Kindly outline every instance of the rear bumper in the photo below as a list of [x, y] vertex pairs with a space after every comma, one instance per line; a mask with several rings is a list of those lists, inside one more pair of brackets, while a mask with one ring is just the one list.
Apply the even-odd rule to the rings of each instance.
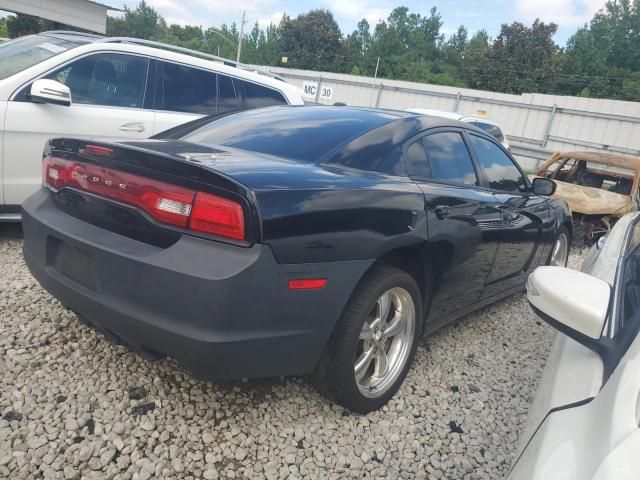
[[[235, 247], [185, 235], [168, 249], [158, 248], [102, 229], [65, 214], [56, 208], [46, 190], [41, 190], [29, 198], [23, 205], [24, 257], [31, 272], [41, 285], [90, 325], [136, 350], [171, 356], [196, 376], [205, 379], [230, 379], [307, 373], [313, 370], [351, 292], [372, 261], [335, 262], [318, 264], [279, 265], [275, 260], [270, 249], [262, 244], [247, 248]], [[329, 280], [323, 290], [289, 291], [289, 279], [325, 277]]]

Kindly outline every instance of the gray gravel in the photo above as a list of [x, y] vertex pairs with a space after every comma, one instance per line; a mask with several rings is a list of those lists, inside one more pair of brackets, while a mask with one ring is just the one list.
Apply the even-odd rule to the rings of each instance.
[[384, 409], [366, 416], [354, 415], [320, 397], [302, 378], [270, 379], [223, 385], [215, 385], [195, 380], [169, 360], [150, 363], [107, 341], [82, 324], [34, 282], [22, 260], [20, 227], [0, 225], [0, 357], [1, 361], [0, 414], [0, 478], [22, 479], [41, 478], [77, 479], [224, 478], [406, 478], [501, 479], [510, 464], [554, 334], [532, 314], [521, 294], [473, 315], [421, 342], [414, 367], [399, 393]]

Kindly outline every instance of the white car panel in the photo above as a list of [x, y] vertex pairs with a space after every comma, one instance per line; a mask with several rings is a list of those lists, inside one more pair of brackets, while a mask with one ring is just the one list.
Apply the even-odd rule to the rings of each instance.
[[[629, 339], [632, 343], [607, 378], [604, 363], [600, 355], [562, 334], [558, 334], [543, 374], [521, 441], [521, 450], [507, 478], [511, 480], [540, 480], [552, 478], [556, 480], [625, 480], [640, 478], [640, 371], [640, 337]], [[632, 213], [621, 218], [603, 242], [590, 250], [583, 264], [582, 271], [613, 285], [619, 290], [621, 286], [614, 284], [621, 256], [626, 254], [626, 239], [630, 238], [636, 246], [640, 239], [636, 238], [640, 229], [636, 223], [640, 214]], [[614, 320], [619, 308], [618, 297], [614, 297], [610, 314], [603, 336], [613, 338], [622, 333], [635, 334], [636, 330], [616, 332]], [[638, 269], [637, 251], [635, 249], [630, 279], [636, 279]], [[626, 328], [637, 328], [636, 319]]]
[[4, 180], [4, 200], [6, 204], [20, 204], [42, 184], [42, 154], [45, 144], [50, 138], [66, 136], [92, 138], [103, 140], [130, 139], [143, 139], [152, 135], [154, 124], [154, 111], [137, 108], [126, 108], [76, 104], [67, 107], [58, 105], [11, 101], [8, 105], [4, 132], [4, 148], [5, 164], [3, 174]]
[[552, 412], [547, 417], [508, 476], [508, 480], [584, 480], [593, 479], [598, 474], [598, 480], [618, 480], [618, 476], [603, 476], [608, 472], [625, 471], [628, 467], [625, 462], [632, 460], [622, 457], [622, 450], [610, 458], [610, 452], [630, 437], [638, 434], [638, 426], [636, 420], [636, 404], [640, 390], [640, 342], [637, 338], [603, 388], [598, 392], [593, 400], [583, 405]]
[[202, 117], [203, 115], [181, 112], [175, 112], [156, 110], [154, 112], [154, 123], [153, 134], [159, 133], [173, 127]]
[[6, 111], [8, 102], [0, 100], [0, 205], [5, 203], [4, 198], [4, 184], [1, 180], [4, 174], [4, 150], [3, 146], [4, 144], [4, 128], [6, 115]]

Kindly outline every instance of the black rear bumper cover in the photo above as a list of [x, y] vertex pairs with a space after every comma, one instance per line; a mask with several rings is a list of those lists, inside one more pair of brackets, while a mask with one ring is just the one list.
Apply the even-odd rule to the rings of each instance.
[[[31, 272], [44, 288], [89, 324], [113, 340], [126, 344], [133, 350], [172, 357], [198, 378], [215, 380], [309, 373], [315, 368], [325, 344], [351, 293], [373, 261], [366, 260], [309, 264], [277, 264], [269, 247], [263, 245], [241, 248], [185, 235], [171, 247], [163, 249], [134, 240], [84, 222], [56, 209], [48, 191], [43, 189], [31, 196], [23, 205], [24, 257]], [[58, 267], [60, 244], [68, 251], [83, 253], [77, 257], [92, 264], [86, 267], [79, 267], [90, 281], [74, 280]], [[287, 288], [289, 279], [328, 277], [326, 288], [320, 290], [292, 291]]]

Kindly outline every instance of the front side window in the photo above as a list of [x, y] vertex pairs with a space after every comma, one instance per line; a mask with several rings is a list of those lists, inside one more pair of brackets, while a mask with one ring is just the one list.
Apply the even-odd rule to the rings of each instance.
[[430, 165], [432, 178], [438, 180], [449, 182], [471, 185], [478, 185], [477, 176], [468, 150], [461, 134], [456, 132], [445, 132], [428, 135], [424, 139], [424, 144], [426, 148]]
[[102, 53], [81, 58], [45, 77], [62, 83], [69, 87], [73, 103], [116, 107], [141, 108], [144, 98], [149, 60], [143, 57], [111, 53]]
[[286, 105], [287, 103], [281, 93], [273, 89], [247, 81], [240, 81], [241, 84], [244, 91], [244, 108], [259, 108], [276, 105]]
[[478, 161], [483, 168], [491, 189], [509, 192], [524, 192], [528, 190], [527, 184], [523, 176], [511, 159], [499, 146], [492, 142], [483, 138], [474, 135], [470, 135], [471, 143], [476, 155]]
[[162, 62], [160, 87], [161, 89], [159, 105], [155, 108], [162, 110], [208, 115], [217, 114], [217, 73], [166, 62]]

